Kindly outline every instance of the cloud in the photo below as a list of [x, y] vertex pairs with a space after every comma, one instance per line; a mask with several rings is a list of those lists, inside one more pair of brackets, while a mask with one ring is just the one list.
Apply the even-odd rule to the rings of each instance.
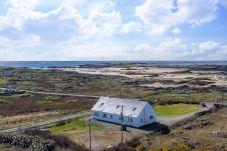
[[226, 60], [227, 56], [227, 45], [219, 43], [220, 42], [211, 41], [207, 41], [195, 44], [193, 44], [193, 47], [189, 44], [185, 42], [180, 39], [171, 39], [163, 41], [156, 45], [149, 44], [147, 43], [139, 44], [135, 47], [134, 51], [134, 55], [139, 56], [140, 56], [140, 59], [143, 58], [146, 60]]
[[219, 43], [220, 42], [210, 41], [206, 41], [204, 42], [203, 42], [199, 44], [197, 49], [193, 51], [193, 55], [198, 58], [204, 58], [202, 59], [206, 58], [208, 60], [226, 60], [227, 56], [227, 45]]
[[137, 22], [130, 22], [125, 24], [124, 24], [121, 30], [122, 33], [126, 34], [132, 32], [141, 32], [143, 28], [142, 24], [141, 24]]
[[[121, 13], [114, 10], [109, 12], [105, 12], [93, 11], [88, 14], [90, 15], [86, 17], [82, 16], [78, 10], [68, 5], [61, 5], [56, 9], [46, 12], [41, 12], [34, 9], [38, 5], [38, 1], [34, 0], [29, 1], [27, 0], [8, 0], [6, 4], [10, 7], [5, 15], [0, 16], [0, 34], [9, 38], [12, 38], [12, 32], [16, 34], [18, 38], [31, 34], [39, 36], [43, 41], [57, 41], [68, 40], [74, 37], [82, 38], [85, 37], [89, 38], [96, 37], [106, 37], [111, 36], [115, 34], [119, 31], [120, 26], [122, 22], [121, 17]], [[17, 5], [15, 4], [20, 3]]]
[[181, 33], [181, 29], [177, 27], [175, 27], [172, 31], [172, 33], [177, 34]]
[[5, 1], [5, 4], [8, 5], [9, 8], [14, 9], [30, 9], [30, 10], [35, 8], [39, 3], [39, 1], [37, 0], [9, 0]]
[[146, 0], [144, 3], [136, 7], [135, 15], [140, 18], [143, 22], [149, 29], [149, 34], [154, 35], [162, 34], [166, 32], [171, 28], [174, 28], [178, 26], [178, 25], [187, 24], [193, 27], [199, 26], [212, 21], [216, 18], [219, 7], [220, 2], [216, 0], [200, 0], [196, 1], [190, 0], [180, 0], [176, 1], [172, 0]]
[[106, 13], [94, 12], [89, 15], [89, 21], [93, 23], [93, 25], [95, 25], [94, 31], [97, 35], [104, 36], [110, 36], [114, 34], [115, 33], [117, 33], [122, 22], [121, 15], [121, 13], [116, 11], [112, 11], [111, 13]]
[[[36, 9], [43, 1], [33, 0], [8, 0], [3, 4], [8, 7], [5, 13], [0, 14], [0, 60], [28, 60], [32, 59], [37, 60], [45, 60], [44, 58], [52, 60], [62, 58], [59, 51], [65, 47], [67, 43], [73, 41], [71, 45], [80, 44], [86, 44], [88, 43], [85, 41], [110, 38], [114, 35], [118, 33], [122, 22], [121, 13], [117, 11], [108, 9], [108, 10], [101, 9], [101, 3], [99, 9], [94, 9], [85, 16], [74, 7], [67, 5], [61, 5], [54, 9], [43, 12]], [[106, 2], [102, 4], [102, 7], [108, 4], [108, 7], [113, 7], [111, 2]], [[102, 41], [99, 46], [105, 46]], [[88, 44], [88, 46], [96, 46], [94, 45]], [[113, 44], [109, 46], [114, 48]], [[91, 52], [87, 52], [89, 56]]]
[[[205, 41], [201, 43], [193, 40], [195, 36], [199, 39], [204, 38], [196, 34], [189, 38], [190, 44], [182, 40], [184, 35], [180, 33], [185, 29], [185, 25], [191, 27], [191, 31], [192, 29], [214, 21], [217, 17], [219, 9], [224, 9], [220, 6], [226, 6], [226, 0], [164, 0], [145, 0], [138, 6], [138, 2], [130, 5], [125, 1], [118, 3], [114, 0], [96, 0], [92, 1], [84, 0], [51, 0], [47, 1], [41, 0], [0, 0], [0, 59], [3, 60], [28, 60], [32, 59], [37, 60], [128, 60], [202, 60], [224, 59], [227, 58], [226, 53], [226, 45], [217, 41]], [[165, 33], [179, 34], [181, 35], [170, 35], [165, 38]], [[138, 33], [142, 36], [133, 36], [129, 33]], [[158, 35], [157, 37], [146, 35], [147, 31], [151, 35]], [[147, 42], [152, 38], [152, 43]], [[125, 9], [126, 5], [131, 8]], [[179, 37], [182, 36], [182, 39], [176, 38], [175, 37]], [[133, 10], [136, 14], [131, 14]], [[215, 36], [219, 37], [218, 32]]]
[[171, 39], [163, 41], [156, 45], [148, 44], [145, 43], [137, 45], [135, 49], [134, 48], [135, 52], [134, 53], [142, 58], [144, 57], [145, 60], [179, 60], [187, 58], [187, 47], [185, 43], [180, 39]]
[[106, 40], [104, 44], [103, 41], [88, 42], [82, 43], [78, 43], [75, 45], [73, 41], [73, 44], [68, 44], [60, 48], [60, 52], [59, 53], [63, 60], [101, 60], [105, 61], [110, 60], [130, 60], [130, 56], [129, 47], [128, 47], [117, 42], [108, 41]]

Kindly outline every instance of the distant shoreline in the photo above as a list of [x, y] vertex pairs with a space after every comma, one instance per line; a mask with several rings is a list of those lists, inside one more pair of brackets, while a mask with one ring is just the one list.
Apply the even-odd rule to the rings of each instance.
[[175, 66], [179, 65], [180, 66], [201, 65], [227, 65], [227, 61], [0, 61], [0, 66], [3, 67], [10, 67], [29, 68], [35, 69], [50, 68], [70, 68], [84, 66], [98, 66], [118, 64], [139, 64], [150, 65]]

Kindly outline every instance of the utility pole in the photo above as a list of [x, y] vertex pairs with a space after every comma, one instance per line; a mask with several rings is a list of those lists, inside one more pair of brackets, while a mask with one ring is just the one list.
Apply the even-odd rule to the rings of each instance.
[[90, 151], [91, 151], [91, 118], [89, 118], [89, 144], [90, 142], [89, 147]]
[[222, 99], [221, 97], [222, 103], [222, 107], [224, 104], [224, 86], [222, 89]]
[[121, 109], [121, 121], [122, 119], [121, 128], [121, 142], [122, 144], [124, 139], [123, 138], [123, 131], [124, 125], [123, 127], [124, 123], [124, 119], [123, 110], [124, 106], [122, 104]]

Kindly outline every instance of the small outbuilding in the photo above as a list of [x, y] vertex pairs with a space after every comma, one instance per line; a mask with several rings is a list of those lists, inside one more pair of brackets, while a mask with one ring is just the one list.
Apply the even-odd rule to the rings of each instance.
[[125, 99], [117, 98], [105, 97], [101, 97], [93, 107], [91, 110], [92, 112], [92, 118], [99, 120], [108, 122], [112, 123], [121, 124], [122, 122], [122, 116], [123, 118], [123, 123], [128, 126], [135, 127], [141, 127], [145, 125], [152, 124], [150, 123], [156, 122], [156, 113], [152, 107], [148, 102], [137, 100], [139, 99]]

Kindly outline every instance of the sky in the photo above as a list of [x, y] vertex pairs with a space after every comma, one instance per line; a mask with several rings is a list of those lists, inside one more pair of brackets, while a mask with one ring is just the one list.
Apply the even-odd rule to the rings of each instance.
[[135, 61], [184, 61], [216, 61], [227, 60], [227, 0], [0, 0], [0, 61], [104, 61]]

